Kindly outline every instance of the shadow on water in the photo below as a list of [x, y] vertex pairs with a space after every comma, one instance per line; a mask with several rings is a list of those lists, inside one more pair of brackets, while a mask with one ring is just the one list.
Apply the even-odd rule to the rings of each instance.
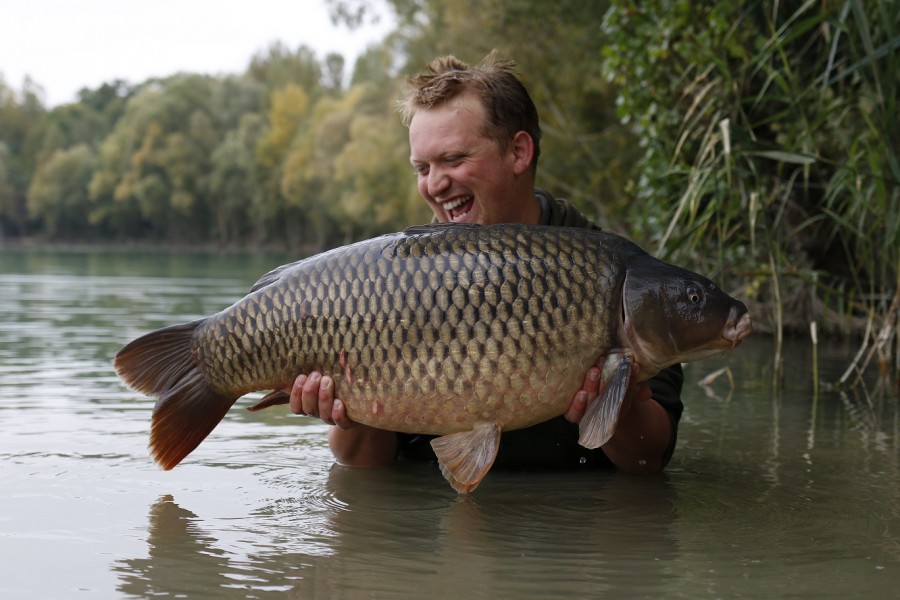
[[[671, 529], [676, 516], [675, 490], [665, 476], [643, 478], [611, 473], [592, 478], [589, 486], [582, 477], [565, 475], [496, 473], [490, 486], [471, 496], [456, 496], [433, 469], [413, 464], [391, 469], [360, 470], [334, 466], [328, 475], [326, 491], [303, 498], [284, 498], [254, 512], [255, 527], [264, 529], [269, 538], [258, 552], [242, 556], [232, 554], [198, 516], [166, 495], [150, 506], [148, 557], [118, 561], [114, 567], [120, 578], [119, 591], [137, 596], [201, 593], [218, 597], [257, 597], [276, 592], [291, 598], [422, 597], [510, 598], [583, 597], [586, 591], [657, 595], [671, 576], [662, 566], [677, 553]], [[634, 565], [641, 565], [640, 577], [635, 578]]]

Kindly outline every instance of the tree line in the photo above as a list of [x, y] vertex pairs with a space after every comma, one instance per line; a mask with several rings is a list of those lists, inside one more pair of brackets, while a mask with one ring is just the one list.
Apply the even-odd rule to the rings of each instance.
[[811, 319], [828, 331], [890, 333], [887, 344], [896, 344], [900, 255], [900, 132], [896, 90], [900, 88], [900, 13], [892, 0], [652, 2], [557, 0], [329, 0], [333, 16], [351, 25], [381, 9], [395, 16], [396, 30], [358, 59], [346, 86], [344, 57], [275, 44], [251, 58], [245, 72], [224, 76], [181, 74], [137, 83], [114, 81], [80, 92], [77, 102], [48, 109], [34, 84], [17, 91], [0, 80], [0, 235], [7, 240], [22, 238], [272, 247], [309, 252], [426, 221], [431, 216], [416, 191], [405, 130], [393, 108], [404, 77], [443, 53], [476, 63], [493, 48], [516, 60], [541, 114], [544, 137], [537, 184], [571, 200], [603, 226], [630, 235], [656, 254], [718, 277], [763, 308], [758, 323], [774, 331], [806, 329]]

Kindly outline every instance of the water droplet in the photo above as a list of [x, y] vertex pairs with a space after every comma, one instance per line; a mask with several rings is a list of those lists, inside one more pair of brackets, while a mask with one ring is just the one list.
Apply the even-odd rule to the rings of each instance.
[[585, 464], [587, 461], [586, 457], [582, 456], [581, 458], [580, 456], [579, 463], [581, 464]]
[[647, 461], [644, 459], [639, 459], [638, 462], [639, 465], [643, 466], [647, 464]]

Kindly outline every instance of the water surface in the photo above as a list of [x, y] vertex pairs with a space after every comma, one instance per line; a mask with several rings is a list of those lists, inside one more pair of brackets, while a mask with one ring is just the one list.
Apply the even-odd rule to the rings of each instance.
[[[675, 456], [664, 474], [645, 478], [617, 473], [572, 474], [492, 472], [471, 497], [457, 497], [434, 467], [412, 463], [368, 471], [335, 466], [327, 449], [324, 424], [288, 414], [284, 407], [249, 414], [242, 399], [211, 436], [175, 470], [162, 472], [150, 461], [146, 447], [152, 401], [123, 387], [111, 367], [112, 356], [125, 342], [151, 329], [209, 314], [239, 298], [262, 273], [282, 262], [278, 257], [216, 256], [200, 254], [0, 251], [0, 567], [0, 598], [400, 598], [630, 598], [893, 597], [900, 584], [900, 417], [896, 389], [869, 381], [864, 391], [812, 393], [812, 353], [806, 341], [789, 342], [783, 389], [773, 392], [770, 342], [765, 338], [752, 339], [732, 355], [687, 366], [684, 413]], [[854, 355], [855, 346], [831, 343], [819, 348], [821, 377], [835, 381]], [[734, 386], [723, 376], [705, 388], [697, 383], [724, 365], [730, 368]]]

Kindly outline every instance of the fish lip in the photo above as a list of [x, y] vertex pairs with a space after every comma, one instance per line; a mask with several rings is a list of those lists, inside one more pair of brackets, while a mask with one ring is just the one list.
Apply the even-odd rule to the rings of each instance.
[[744, 308], [739, 318], [737, 315], [738, 311], [737, 307], [732, 309], [732, 314], [729, 323], [734, 323], [734, 325], [725, 328], [723, 332], [722, 337], [729, 345], [731, 349], [736, 348], [753, 331], [751, 319], [748, 311]]

